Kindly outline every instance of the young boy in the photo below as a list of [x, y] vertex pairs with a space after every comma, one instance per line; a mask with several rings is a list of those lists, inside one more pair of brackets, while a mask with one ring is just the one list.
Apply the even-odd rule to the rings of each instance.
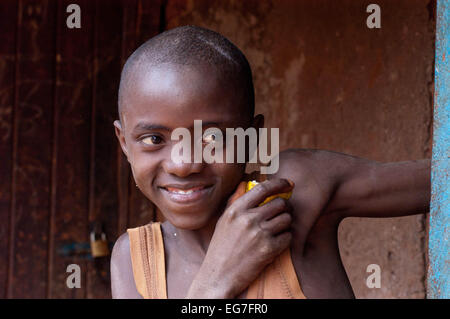
[[[111, 264], [113, 298], [354, 298], [353, 292], [340, 258], [337, 237], [338, 224], [346, 217], [394, 217], [428, 212], [430, 196], [430, 160], [383, 164], [334, 152], [294, 149], [279, 153], [279, 171], [244, 194], [245, 163], [178, 162], [173, 160], [171, 150], [176, 142], [171, 140], [171, 132], [177, 128], [193, 129], [194, 120], [202, 120], [203, 128], [215, 127], [223, 131], [227, 128], [263, 128], [263, 115], [254, 116], [254, 95], [251, 70], [245, 56], [229, 41], [215, 32], [197, 27], [187, 26], [167, 31], [146, 42], [129, 58], [122, 72], [119, 94], [119, 120], [114, 123], [119, 142], [130, 164], [138, 188], [159, 208], [166, 220], [163, 224], [155, 223], [129, 230], [118, 239], [113, 250]], [[267, 196], [292, 191], [291, 199], [277, 198], [260, 206]]]

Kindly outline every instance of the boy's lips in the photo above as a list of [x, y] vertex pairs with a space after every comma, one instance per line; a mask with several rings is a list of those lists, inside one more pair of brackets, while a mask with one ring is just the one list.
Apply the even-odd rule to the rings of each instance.
[[169, 185], [165, 185], [160, 187], [163, 193], [169, 200], [177, 203], [186, 204], [201, 200], [206, 198], [206, 196], [209, 196], [212, 190], [213, 185], [201, 185], [187, 184], [183, 185], [177, 184], [171, 184]]

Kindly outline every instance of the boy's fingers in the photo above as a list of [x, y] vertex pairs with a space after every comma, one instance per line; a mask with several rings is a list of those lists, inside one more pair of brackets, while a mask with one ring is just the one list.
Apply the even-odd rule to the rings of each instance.
[[271, 179], [263, 182], [257, 185], [245, 194], [236, 200], [236, 205], [243, 205], [246, 209], [252, 208], [257, 206], [265, 200], [269, 196], [291, 191], [293, 188], [293, 183], [291, 184], [288, 180], [284, 179]]
[[259, 207], [253, 208], [250, 210], [258, 214], [261, 221], [268, 220], [274, 217], [283, 212], [286, 212], [291, 213], [293, 209], [292, 206], [289, 201], [283, 198], [278, 197]]
[[290, 244], [292, 239], [292, 235], [291, 232], [287, 231], [274, 236], [273, 241], [274, 239], [273, 246], [274, 244], [274, 249], [280, 253], [284, 251], [285, 249], [289, 247]]
[[288, 213], [283, 213], [269, 220], [262, 221], [260, 224], [261, 228], [268, 231], [272, 234], [275, 235], [281, 232], [288, 230], [291, 225], [292, 221], [292, 216]]

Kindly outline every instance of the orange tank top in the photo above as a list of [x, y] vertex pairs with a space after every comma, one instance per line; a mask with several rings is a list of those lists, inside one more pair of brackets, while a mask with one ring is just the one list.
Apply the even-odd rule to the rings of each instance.
[[[130, 248], [134, 278], [137, 290], [146, 299], [167, 299], [165, 259], [163, 238], [160, 223], [156, 222], [143, 226], [127, 230], [129, 235], [130, 243]], [[289, 247], [266, 267], [256, 279], [248, 288], [246, 299], [306, 299], [303, 293], [298, 280], [292, 261]]]

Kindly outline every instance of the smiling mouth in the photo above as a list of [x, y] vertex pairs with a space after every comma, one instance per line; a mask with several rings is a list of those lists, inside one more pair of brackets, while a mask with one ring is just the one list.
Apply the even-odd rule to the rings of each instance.
[[183, 189], [172, 187], [163, 187], [163, 189], [164, 189], [171, 193], [178, 194], [190, 194], [194, 192], [201, 191], [201, 190], [206, 188], [206, 186], [197, 186], [199, 187], [194, 187], [187, 189]]
[[164, 187], [159, 187], [163, 192], [167, 198], [171, 201], [178, 203], [185, 204], [194, 202], [204, 200], [212, 193], [213, 185], [204, 185], [202, 186], [198, 186], [186, 188], [181, 188], [168, 186]]

